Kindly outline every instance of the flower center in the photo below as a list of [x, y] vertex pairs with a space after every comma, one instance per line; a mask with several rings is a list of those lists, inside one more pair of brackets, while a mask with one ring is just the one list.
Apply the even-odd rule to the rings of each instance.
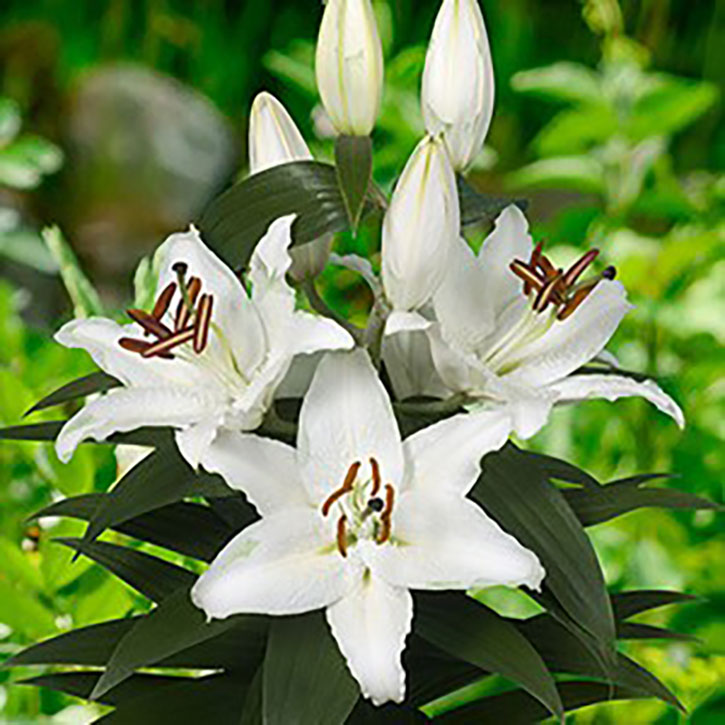
[[348, 548], [362, 538], [372, 539], [380, 545], [391, 539], [392, 513], [395, 501], [395, 488], [389, 483], [383, 486], [379, 464], [373, 456], [369, 460], [371, 474], [368, 478], [359, 476], [362, 464], [359, 460], [351, 464], [340, 487], [331, 493], [321, 506], [322, 515], [327, 517], [334, 505], [341, 511], [336, 526], [336, 546], [343, 557], [347, 556]]

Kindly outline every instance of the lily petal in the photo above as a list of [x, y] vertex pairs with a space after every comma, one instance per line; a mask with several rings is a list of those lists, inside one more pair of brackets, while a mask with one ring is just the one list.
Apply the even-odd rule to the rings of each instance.
[[207, 472], [220, 474], [231, 488], [243, 491], [248, 499], [264, 517], [286, 509], [310, 505], [297, 468], [295, 449], [279, 441], [229, 430], [222, 430], [201, 458], [201, 464]]
[[402, 399], [417, 396], [428, 396], [436, 398], [446, 398], [450, 392], [439, 376], [433, 361], [428, 336], [422, 331], [408, 331], [384, 338], [382, 351], [384, 363], [397, 398]]
[[574, 375], [548, 386], [548, 390], [556, 397], [557, 402], [565, 403], [594, 398], [603, 398], [610, 401], [614, 401], [622, 397], [641, 397], [647, 400], [662, 412], [670, 416], [680, 428], [684, 428], [685, 424], [684, 415], [680, 406], [653, 381], [649, 380], [639, 382], [627, 377], [608, 375], [588, 374], [584, 375]]
[[401, 660], [406, 638], [411, 629], [413, 610], [412, 596], [406, 589], [392, 586], [367, 571], [359, 580], [358, 585], [345, 597], [328, 608], [326, 614], [329, 625], [341, 651], [345, 657], [352, 674], [359, 683], [363, 696], [372, 700], [373, 704], [380, 705], [389, 701], [402, 702], [405, 692], [405, 673]]
[[289, 338], [290, 350], [292, 354], [309, 354], [324, 350], [350, 350], [354, 345], [354, 341], [351, 335], [340, 325], [333, 320], [302, 311], [297, 311], [293, 318]]
[[169, 387], [151, 388], [134, 388], [114, 388], [104, 395], [88, 403], [64, 425], [57, 438], [55, 446], [59, 459], [64, 462], [68, 461], [79, 443], [89, 438], [99, 441], [105, 440], [113, 433], [132, 430], [144, 426], [161, 426], [186, 427], [212, 416], [221, 403], [213, 393], [202, 388]]
[[325, 607], [344, 597], [362, 574], [359, 563], [351, 558], [344, 560], [331, 542], [332, 536], [320, 514], [306, 507], [280, 511], [249, 526], [232, 540], [213, 561], [209, 569], [198, 579], [191, 592], [192, 601], [211, 618], [224, 618], [237, 613], [260, 613], [276, 615], [297, 614]]
[[212, 444], [223, 422], [223, 413], [221, 412], [217, 415], [208, 417], [175, 433], [175, 440], [180, 453], [194, 470], [198, 470], [204, 451]]
[[441, 494], [446, 493], [461, 495], [467, 494], [481, 473], [480, 461], [485, 454], [499, 449], [504, 445], [513, 426], [511, 419], [505, 409], [459, 414], [420, 430], [403, 441], [403, 448], [406, 460], [407, 487], [412, 490]]
[[400, 435], [387, 392], [380, 381], [366, 352], [360, 348], [350, 352], [327, 353], [319, 364], [301, 409], [297, 445], [303, 480], [311, 498], [322, 503], [330, 493], [340, 487], [350, 466], [358, 461], [367, 468], [369, 459], [373, 457], [377, 460], [385, 482], [400, 483], [403, 472], [403, 458]]
[[536, 555], [524, 547], [512, 536], [506, 533], [473, 502], [458, 496], [444, 494], [431, 496], [428, 492], [408, 491], [402, 495], [394, 512], [392, 545], [377, 547], [371, 566], [373, 571], [392, 585], [414, 589], [464, 589], [500, 585], [513, 586], [525, 585], [538, 590], [545, 573]]

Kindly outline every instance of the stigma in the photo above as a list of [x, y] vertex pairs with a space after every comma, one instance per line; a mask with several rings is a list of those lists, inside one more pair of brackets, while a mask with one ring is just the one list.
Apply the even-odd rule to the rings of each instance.
[[544, 312], [550, 305], [555, 309], [557, 319], [562, 321], [568, 318], [583, 302], [602, 279], [613, 280], [616, 276], [616, 269], [610, 265], [601, 274], [590, 280], [579, 282], [580, 277], [590, 266], [599, 254], [599, 250], [595, 249], [589, 251], [572, 264], [566, 271], [557, 267], [542, 253], [543, 243], [540, 242], [534, 249], [528, 262], [517, 259], [510, 263], [510, 270], [523, 281], [523, 291], [526, 296], [533, 296], [533, 310], [538, 313]]

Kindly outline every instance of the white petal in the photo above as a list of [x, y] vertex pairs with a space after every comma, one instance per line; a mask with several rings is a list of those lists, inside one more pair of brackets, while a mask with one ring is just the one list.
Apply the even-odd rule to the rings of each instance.
[[[245, 373], [255, 369], [266, 355], [265, 337], [262, 323], [241, 282], [227, 265], [205, 245], [196, 229], [192, 227], [189, 232], [173, 234], [158, 249], [154, 262], [160, 271], [158, 290], [163, 289], [168, 283], [178, 278], [172, 268], [178, 261], [188, 265], [187, 280], [194, 276], [200, 277], [202, 284], [202, 293], [211, 293], [214, 298], [212, 321], [223, 333], [239, 368]], [[209, 339], [209, 345], [204, 354], [217, 359], [225, 359], [229, 357], [224, 345], [213, 332]], [[175, 309], [173, 304], [168, 315]]]
[[290, 350], [292, 354], [309, 354], [325, 350], [350, 350], [354, 345], [354, 341], [350, 334], [341, 326], [333, 320], [298, 310], [293, 317], [289, 334]]
[[410, 491], [403, 494], [393, 510], [392, 543], [378, 546], [374, 556], [373, 571], [393, 585], [415, 589], [464, 589], [499, 585], [516, 586], [524, 584], [537, 590], [545, 573], [536, 555], [524, 547], [512, 536], [506, 533], [473, 502], [453, 495], [432, 496], [423, 492]]
[[330, 493], [340, 487], [350, 466], [359, 460], [363, 465], [362, 471], [369, 471], [368, 462], [371, 456], [378, 461], [385, 482], [400, 483], [403, 471], [403, 458], [400, 435], [389, 398], [365, 350], [359, 349], [350, 352], [328, 353], [320, 362], [302, 406], [299, 423], [298, 446], [304, 482], [312, 499], [322, 503]]
[[624, 287], [618, 281], [602, 280], [573, 314], [564, 321], [555, 321], [547, 332], [537, 340], [522, 348], [518, 353], [519, 365], [504, 378], [531, 386], [543, 385], [562, 379], [591, 360], [601, 352], [616, 330], [623, 317], [632, 307], [627, 301]]
[[512, 420], [505, 410], [459, 414], [422, 429], [403, 441], [403, 447], [406, 463], [406, 487], [414, 490], [465, 495], [471, 488], [481, 473], [480, 462], [482, 457], [492, 451], [500, 449], [505, 443], [512, 428]]
[[303, 507], [309, 504], [297, 467], [295, 449], [279, 441], [222, 429], [201, 458], [201, 464], [206, 471], [220, 474], [230, 487], [243, 491], [249, 500], [264, 517], [288, 508]]
[[405, 589], [391, 586], [367, 572], [361, 577], [356, 588], [345, 597], [327, 609], [327, 619], [339, 647], [346, 659], [351, 672], [359, 684], [363, 695], [377, 705], [390, 701], [401, 702], [405, 694], [405, 673], [401, 660], [406, 638], [411, 629], [413, 613], [413, 602], [410, 593]]
[[255, 98], [251, 108], [249, 124], [249, 152], [250, 174], [254, 174], [275, 166], [293, 161], [313, 159], [302, 135], [282, 103], [269, 92], [261, 92]]
[[401, 333], [408, 332], [423, 331], [429, 328], [433, 324], [422, 315], [416, 312], [394, 311], [387, 318], [384, 332], [385, 336], [392, 336]]
[[61, 461], [67, 462], [80, 442], [89, 438], [100, 441], [106, 440], [112, 433], [132, 430], [144, 426], [162, 426], [185, 427], [211, 416], [220, 408], [220, 400], [203, 389], [160, 387], [156, 388], [117, 388], [88, 403], [63, 426], [56, 441], [56, 452]]
[[603, 398], [610, 401], [614, 401], [622, 397], [642, 397], [654, 405], [661, 411], [673, 418], [680, 428], [684, 428], [685, 422], [683, 413], [679, 405], [652, 380], [639, 382], [629, 378], [607, 374], [603, 375], [591, 374], [584, 375], [574, 375], [548, 386], [547, 389], [556, 396], [557, 402], [572, 402], [590, 398]]
[[449, 389], [456, 392], [476, 393], [485, 387], [486, 378], [493, 375], [484, 369], [474, 354], [453, 346], [443, 338], [443, 332], [440, 324], [434, 324], [427, 330], [432, 358], [436, 369], [441, 378]]
[[203, 455], [215, 438], [224, 418], [223, 412], [220, 411], [218, 415], [206, 418], [175, 433], [175, 440], [180, 453], [193, 469], [197, 471]]
[[285, 276], [291, 265], [291, 260], [288, 249], [292, 242], [291, 227], [297, 215], [291, 214], [277, 219], [271, 223], [266, 233], [257, 243], [250, 259], [248, 279], [252, 285], [252, 298], [257, 306], [269, 292], [284, 293], [294, 304], [294, 292], [285, 280]]
[[278, 615], [296, 614], [328, 606], [347, 594], [361, 575], [361, 565], [353, 558], [343, 559], [334, 544], [329, 527], [319, 514], [308, 508], [284, 510], [251, 525], [234, 538], [213, 561], [209, 569], [198, 579], [191, 592], [193, 602], [211, 618], [222, 618], [239, 613], [254, 613]]

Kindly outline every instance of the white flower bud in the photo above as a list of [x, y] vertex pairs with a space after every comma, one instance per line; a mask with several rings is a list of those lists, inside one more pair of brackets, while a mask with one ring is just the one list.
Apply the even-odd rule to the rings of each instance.
[[292, 161], [311, 160], [312, 156], [298, 128], [281, 102], [268, 92], [261, 92], [256, 97], [252, 105], [249, 124], [249, 155], [250, 173], [255, 174], [275, 166]]
[[443, 0], [435, 24], [427, 52], [422, 83], [422, 110], [427, 131], [431, 134], [443, 133], [455, 170], [464, 170], [481, 151], [491, 120], [494, 102], [494, 80], [491, 54], [482, 14], [477, 0]]
[[370, 0], [327, 0], [318, 37], [316, 56], [316, 75], [319, 92], [323, 103], [337, 132], [346, 135], [369, 135], [375, 125], [381, 101], [383, 84], [383, 54], [375, 18]]
[[405, 166], [384, 219], [382, 233], [382, 273], [386, 296], [396, 311], [415, 310], [428, 301], [442, 280], [450, 250], [460, 233], [460, 214], [455, 175], [443, 141], [439, 138], [426, 137], [416, 148]]

